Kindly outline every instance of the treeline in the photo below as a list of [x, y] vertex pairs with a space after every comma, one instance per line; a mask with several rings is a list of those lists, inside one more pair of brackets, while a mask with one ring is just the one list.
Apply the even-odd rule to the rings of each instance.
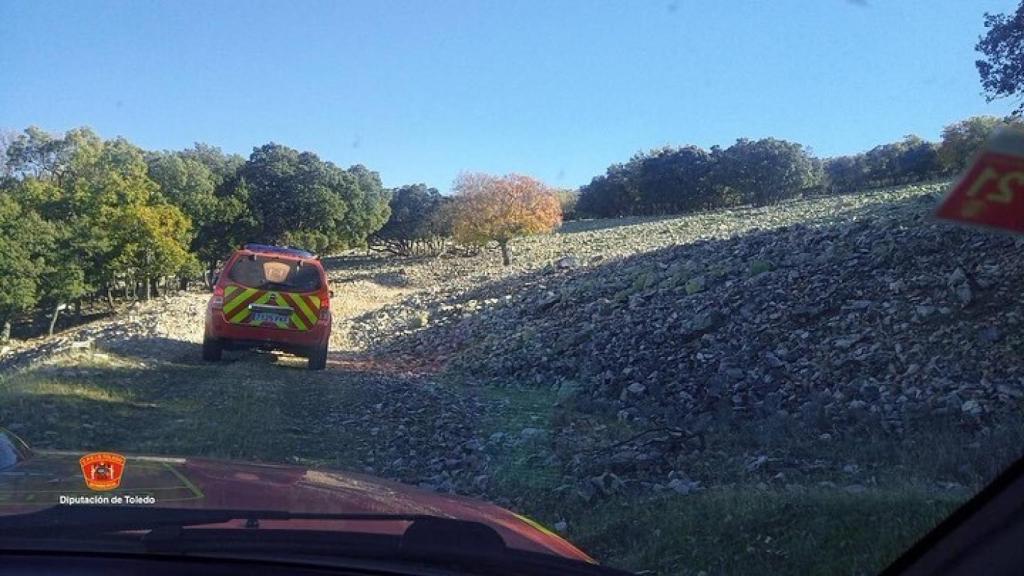
[[255, 149], [248, 159], [202, 144], [180, 151], [145, 151], [122, 138], [104, 140], [85, 127], [58, 136], [31, 128], [5, 139], [0, 161], [0, 341], [8, 339], [12, 319], [39, 306], [52, 311], [50, 329], [65, 305], [80, 306], [83, 300], [102, 299], [113, 309], [116, 298], [147, 298], [162, 286], [183, 284], [210, 271], [238, 244], [252, 241], [303, 246], [320, 252], [361, 245], [389, 219], [389, 196], [377, 174], [358, 164], [345, 170], [310, 153], [271, 143]]
[[596, 217], [674, 214], [740, 205], [765, 205], [800, 196], [848, 192], [952, 177], [963, 169], [980, 145], [1003, 120], [981, 115], [945, 127], [940, 143], [929, 142], [911, 134], [898, 142], [880, 145], [862, 154], [819, 159], [801, 144], [770, 138], [755, 140], [741, 139], [727, 149], [715, 146], [708, 150], [695, 146], [661, 148], [634, 155], [628, 162], [613, 165], [580, 189], [575, 211], [581, 216]]
[[510, 263], [509, 241], [516, 236], [549, 231], [565, 218], [671, 214], [746, 204], [767, 205], [798, 196], [837, 193], [951, 177], [960, 171], [1001, 120], [993, 117], [975, 117], [947, 126], [938, 144], [914, 136], [855, 155], [820, 160], [801, 144], [776, 139], [740, 140], [726, 148], [659, 148], [614, 165], [577, 191], [554, 190], [528, 176], [464, 174], [456, 181], [451, 197], [420, 184], [385, 190], [377, 174], [358, 164], [345, 170], [313, 154], [271, 143], [254, 149], [247, 159], [201, 143], [182, 151], [146, 151], [121, 138], [104, 140], [85, 127], [56, 136], [32, 127], [19, 134], [0, 134], [0, 342], [8, 338], [12, 319], [42, 307], [50, 311], [50, 331], [63, 308], [101, 299], [113, 310], [116, 299], [145, 299], [167, 286], [185, 287], [190, 280], [210, 276], [223, 257], [243, 242], [260, 242], [300, 246], [323, 253], [365, 245], [403, 255], [473, 252], [490, 243], [500, 248], [504, 263]]

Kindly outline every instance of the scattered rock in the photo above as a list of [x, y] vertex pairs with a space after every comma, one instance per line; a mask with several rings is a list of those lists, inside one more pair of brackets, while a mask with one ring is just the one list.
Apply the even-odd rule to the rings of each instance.
[[749, 272], [751, 276], [755, 276], [763, 273], [768, 272], [774, 269], [773, 263], [763, 260], [758, 260], [756, 259], [750, 262]]
[[760, 469], [764, 464], [768, 462], [768, 456], [761, 455], [756, 457], [749, 461], [746, 465], [746, 470], [749, 472], [754, 472]]
[[965, 414], [975, 417], [980, 416], [984, 411], [980, 403], [976, 400], [971, 399], [964, 402], [961, 406], [961, 411]]
[[986, 326], [978, 331], [978, 336], [981, 341], [985, 343], [994, 343], [1000, 340], [1001, 336], [1001, 333], [997, 327], [993, 326]]
[[554, 264], [557, 269], [563, 270], [572, 269], [576, 268], [580, 266], [579, 260], [574, 256], [566, 256], [556, 260]]
[[528, 427], [521, 430], [520, 435], [520, 439], [525, 442], [541, 439], [547, 436], [547, 431], [539, 428]]
[[429, 323], [429, 313], [424, 311], [419, 311], [412, 316], [409, 321], [409, 327], [413, 329], [418, 329], [426, 327]]
[[699, 276], [688, 280], [685, 284], [685, 289], [686, 293], [691, 295], [702, 292], [706, 289], [707, 282], [705, 276]]
[[958, 266], [954, 271], [947, 276], [946, 281], [947, 285], [952, 287], [966, 282], [967, 278], [963, 269]]
[[600, 493], [606, 496], [612, 495], [622, 490], [624, 483], [618, 476], [610, 472], [607, 472], [591, 478], [590, 483], [597, 488]]
[[966, 306], [972, 302], [974, 297], [970, 287], [967, 283], [963, 283], [956, 286], [955, 291], [956, 296], [960, 303]]
[[689, 480], [678, 478], [674, 478], [668, 482], [667, 487], [677, 494], [687, 495], [699, 489], [699, 483]]
[[646, 391], [646, 387], [643, 384], [635, 382], [629, 385], [627, 389], [631, 394], [638, 395], [642, 394]]

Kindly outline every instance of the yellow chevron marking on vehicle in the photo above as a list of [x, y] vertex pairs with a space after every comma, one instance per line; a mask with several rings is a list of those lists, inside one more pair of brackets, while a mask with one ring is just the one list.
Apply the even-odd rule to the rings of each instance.
[[[251, 306], [266, 304], [271, 301], [288, 307], [292, 310], [288, 321], [271, 323], [282, 329], [291, 329], [291, 323], [299, 330], [309, 330], [318, 320], [318, 311], [321, 306], [319, 299], [316, 295], [289, 294], [290, 298], [286, 298], [283, 294], [273, 291], [268, 291], [261, 293], [246, 306], [241, 306], [260, 291], [254, 288], [246, 288], [236, 285], [230, 285], [225, 288], [225, 297], [224, 314], [230, 323], [238, 324], [245, 323], [252, 315]], [[249, 325], [258, 326], [266, 324], [262, 322], [248, 321]]]
[[228, 302], [224, 306], [224, 312], [226, 316], [230, 316], [237, 312], [235, 308], [241, 304], [258, 291], [253, 288], [246, 288], [240, 292]]
[[234, 323], [240, 323], [249, 315], [251, 311], [248, 307], [243, 307], [239, 313], [234, 316], [229, 318], [229, 322]]
[[275, 292], [266, 292], [263, 294], [254, 301], [253, 301], [251, 305], [262, 305], [266, 304], [275, 296]]
[[[303, 295], [294, 294], [292, 299], [296, 302], [299, 309], [304, 317], [305, 323], [311, 325], [317, 321], [317, 314], [310, 309], [305, 296]], [[301, 328], [304, 330], [307, 328]]]
[[[240, 323], [251, 315], [251, 306], [254, 305], [264, 304], [269, 300], [273, 293], [267, 292], [262, 294], [239, 312], [236, 316], [230, 319], [229, 321], [235, 323]], [[262, 325], [262, 322], [253, 321], [249, 323], [256, 326]]]

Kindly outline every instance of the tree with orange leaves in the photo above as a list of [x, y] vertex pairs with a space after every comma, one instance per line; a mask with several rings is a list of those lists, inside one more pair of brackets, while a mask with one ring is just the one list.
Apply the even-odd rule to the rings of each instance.
[[483, 244], [493, 240], [500, 246], [504, 266], [511, 264], [508, 242], [516, 237], [550, 232], [562, 222], [562, 213], [560, 203], [555, 192], [539, 181], [527, 176], [516, 174], [497, 176], [479, 173], [465, 173], [457, 178], [454, 187], [456, 201], [453, 207], [452, 227], [453, 235], [457, 241], [467, 244]]

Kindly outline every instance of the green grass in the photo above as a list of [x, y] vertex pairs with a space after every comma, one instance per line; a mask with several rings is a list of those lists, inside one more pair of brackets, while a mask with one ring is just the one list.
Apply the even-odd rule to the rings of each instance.
[[[525, 442], [492, 448], [493, 468], [491, 491], [507, 500], [518, 508], [532, 507], [529, 502], [537, 503], [539, 495], [547, 496], [559, 484], [561, 477], [559, 468], [548, 460], [553, 454], [548, 448], [549, 442], [548, 437], [540, 437]], [[551, 416], [555, 401], [555, 393], [545, 389], [518, 390], [506, 387], [482, 387], [475, 390], [485, 401], [495, 407], [489, 412], [490, 418], [480, 423], [485, 438], [498, 431], [517, 438], [524, 428], [538, 428], [551, 435]]]
[[[243, 360], [215, 366], [197, 364], [155, 363], [143, 369], [82, 359], [72, 368], [42, 368], [0, 377], [0, 421], [39, 448], [96, 449], [273, 461], [315, 460], [330, 465], [353, 464], [338, 448], [352, 441], [348, 428], [327, 426], [327, 411], [338, 405], [362, 405], [367, 401], [361, 386], [340, 386], [323, 374], [315, 374], [287, 364], [272, 365], [265, 356], [251, 355]], [[313, 435], [306, 423], [320, 424]], [[319, 401], [329, 395], [331, 402]]]
[[600, 551], [603, 560], [609, 564], [637, 570], [651, 570], [661, 574], [797, 574], [809, 575], [876, 574], [959, 503], [960, 497], [910, 489], [872, 490], [855, 495], [838, 490], [818, 489], [797, 493], [733, 486], [685, 496], [643, 499], [638, 498], [607, 501], [592, 507], [565, 511], [572, 540], [587, 550]]

